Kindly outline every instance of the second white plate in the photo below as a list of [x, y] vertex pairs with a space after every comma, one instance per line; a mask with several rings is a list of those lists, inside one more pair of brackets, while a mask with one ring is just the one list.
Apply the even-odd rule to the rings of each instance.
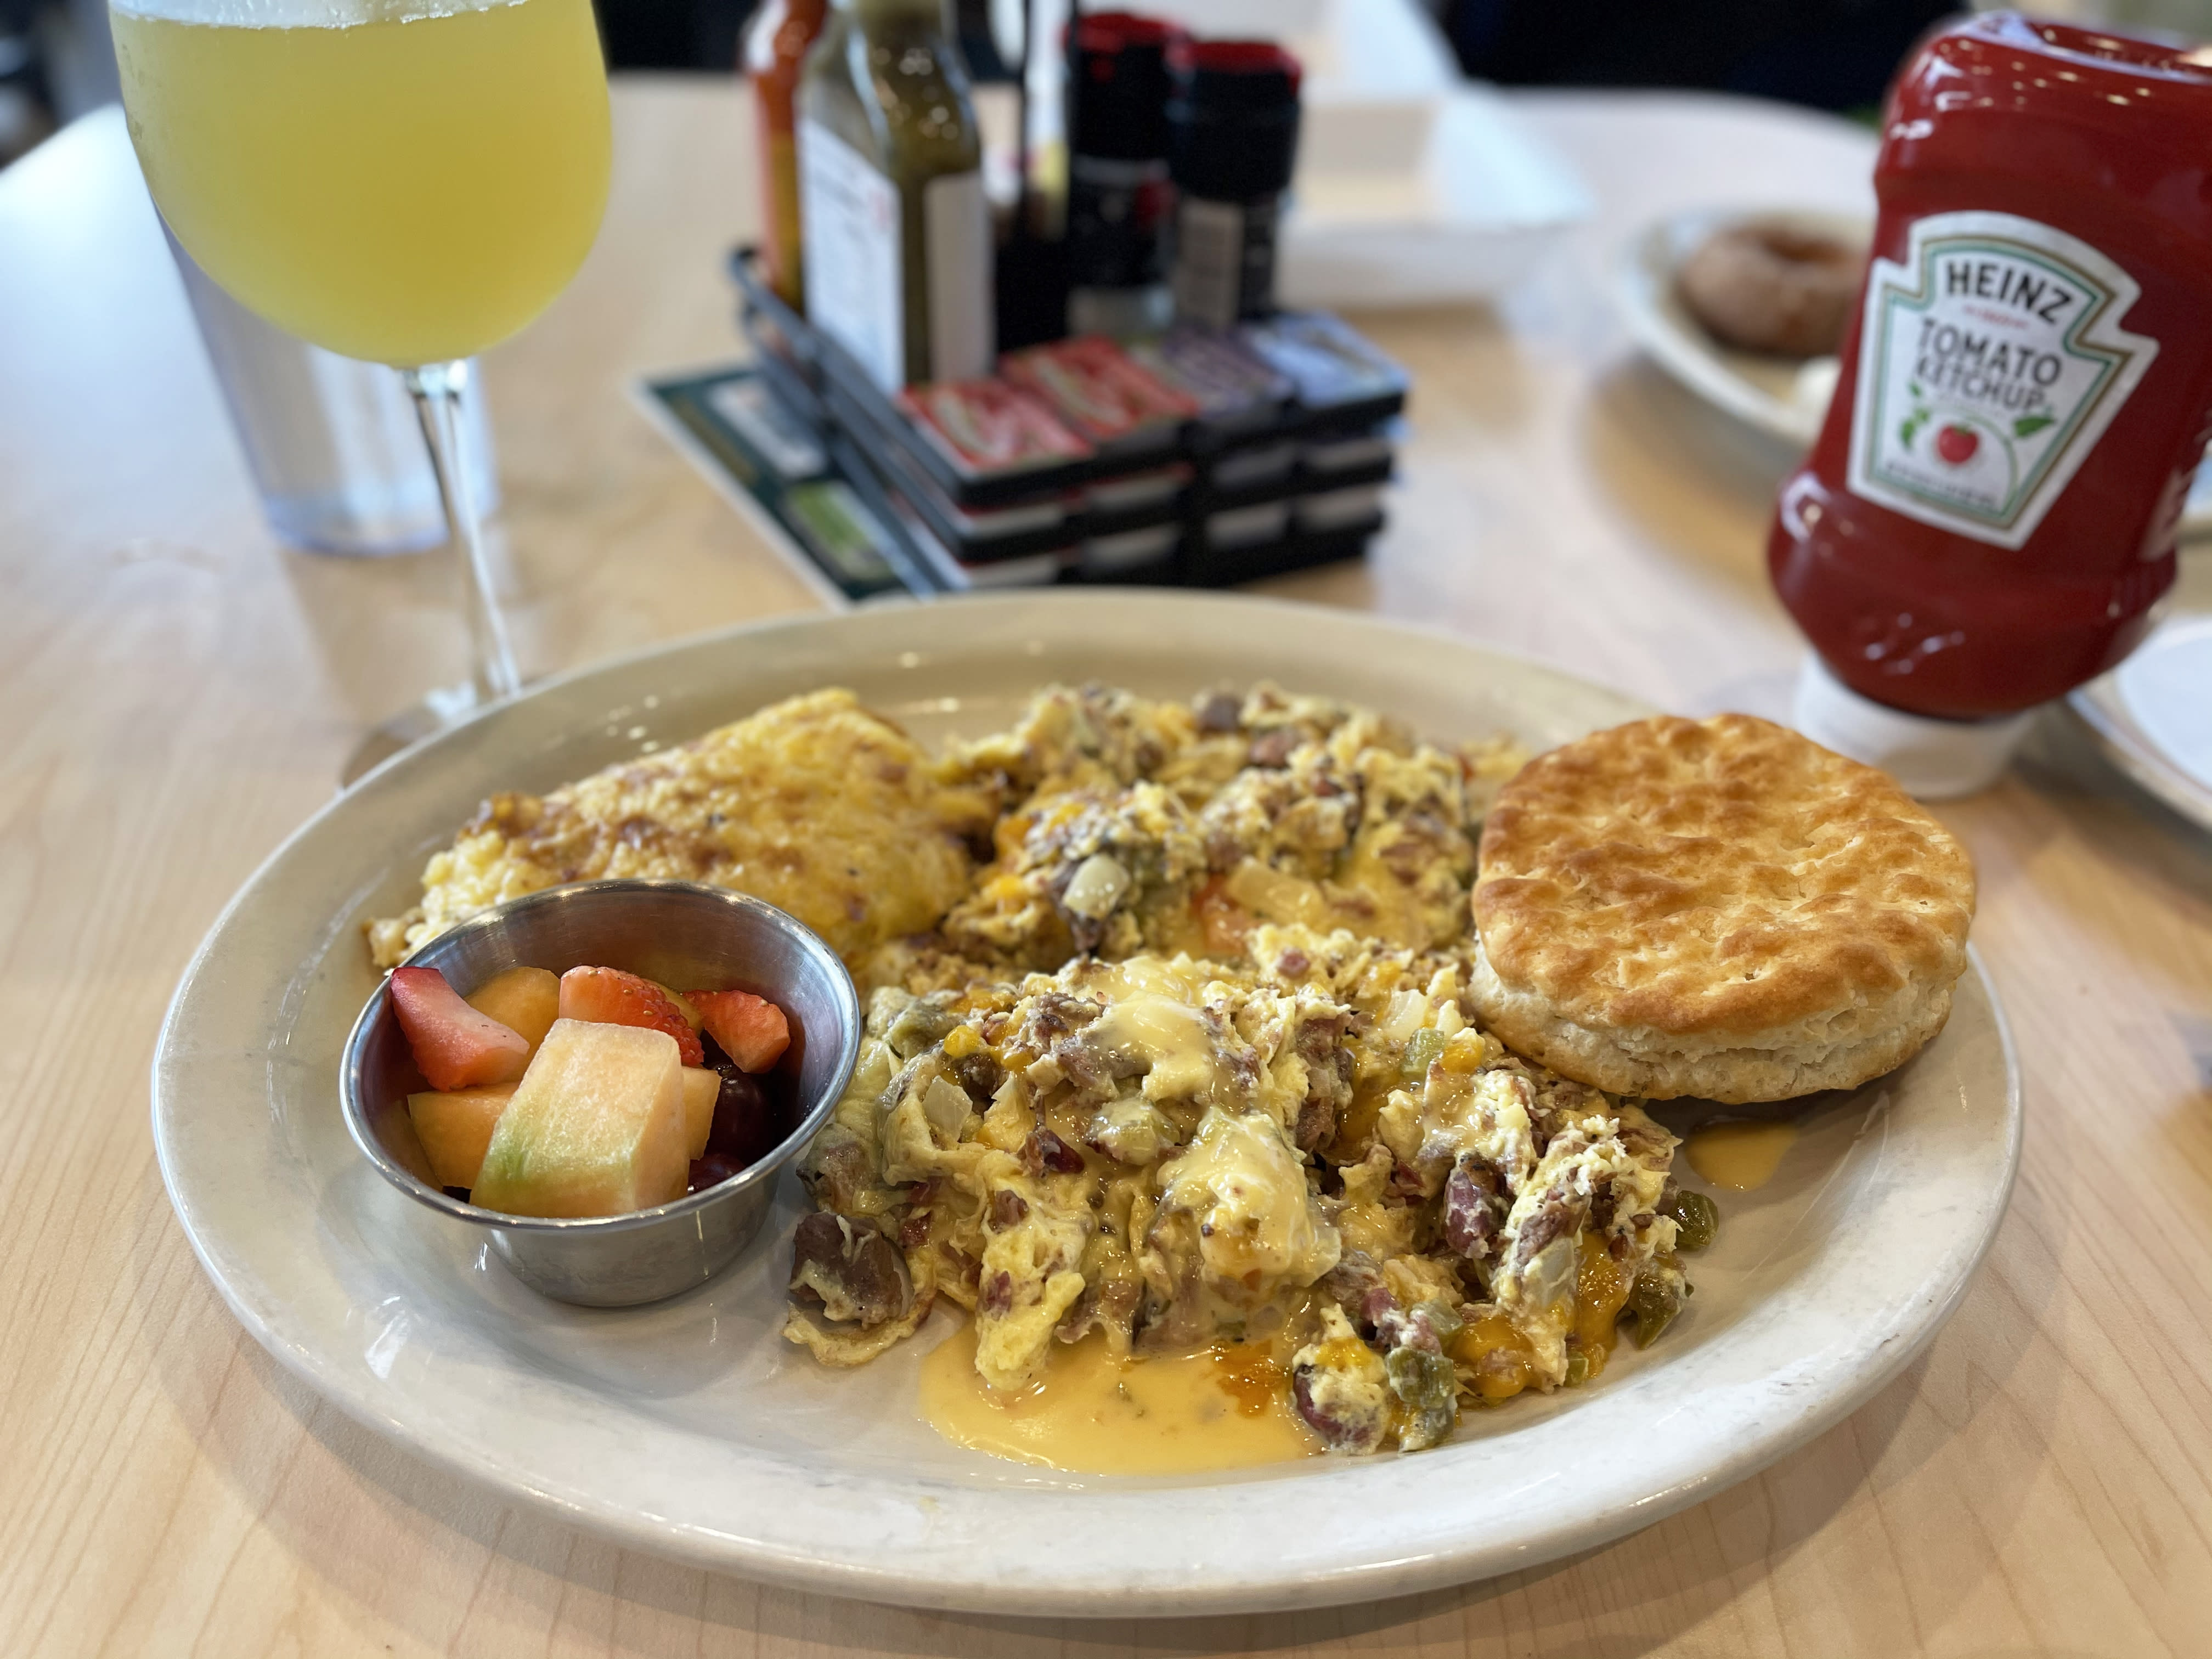
[[[1832, 359], [1814, 360], [1820, 367], [1734, 349], [1712, 338], [1680, 300], [1676, 277], [1682, 262], [1714, 232], [1729, 224], [1747, 222], [1772, 223], [1862, 247], [1869, 242], [1873, 223], [1862, 216], [1791, 210], [1705, 209], [1675, 215], [1647, 227], [1624, 247], [1615, 270], [1614, 300], [1635, 341], [1684, 386], [1740, 421], [1796, 449], [1808, 449], [1820, 434], [1834, 385]], [[2177, 530], [2185, 541], [2212, 535], [2212, 465], [2200, 465]]]
[[2112, 760], [2142, 787], [2198, 824], [2212, 830], [2212, 611], [2180, 611], [2168, 618], [2119, 666], [2069, 694], [2069, 702], [2097, 734]]
[[1807, 1103], [1800, 1138], [1771, 1186], [1722, 1200], [1721, 1242], [1694, 1263], [1695, 1299], [1650, 1352], [1625, 1348], [1600, 1384], [1474, 1415], [1451, 1445], [1419, 1455], [1304, 1462], [1217, 1477], [1066, 1476], [957, 1449], [916, 1417], [916, 1362], [936, 1332], [857, 1372], [830, 1373], [776, 1336], [795, 1182], [756, 1254], [699, 1291], [646, 1310], [596, 1313], [540, 1300], [490, 1261], [475, 1234], [406, 1201], [360, 1158], [338, 1118], [336, 1069], [349, 1022], [375, 986], [359, 926], [410, 902], [424, 860], [493, 788], [540, 789], [815, 686], [845, 684], [929, 739], [1002, 727], [1039, 683], [1097, 677], [1161, 696], [1265, 678], [1376, 705], [1443, 739], [1508, 731], [1540, 746], [1644, 712], [1620, 696], [1506, 656], [1346, 613], [1212, 596], [1133, 593], [972, 599], [787, 623], [692, 641], [553, 682], [395, 761], [332, 803], [272, 857], [225, 912], [179, 986], [155, 1060], [154, 1122], [163, 1176], [186, 1234], [234, 1311], [271, 1354], [358, 1420], [504, 1494], [636, 1547], [758, 1578], [868, 1599], [1010, 1613], [1122, 1616], [1303, 1607], [1403, 1594], [1534, 1565], [1634, 1530], [1750, 1474], [1850, 1413], [1904, 1365], [1954, 1307], [2005, 1206], [2019, 1148], [2019, 1095], [2000, 1012], [1978, 969], [1963, 982], [1948, 1029], [1907, 1068], [1859, 1094]]
[[1856, 216], [1778, 210], [1763, 211], [1705, 210], [1673, 216], [1648, 227], [1625, 247], [1615, 272], [1615, 299], [1634, 339], [1670, 374], [1703, 398], [1755, 428], [1799, 448], [1809, 447], [1820, 432], [1834, 380], [1795, 361], [1737, 350], [1716, 341], [1689, 312], [1680, 295], [1677, 273], [1688, 257], [1716, 232], [1729, 225], [1753, 221], [1863, 248], [1871, 235], [1871, 222]]

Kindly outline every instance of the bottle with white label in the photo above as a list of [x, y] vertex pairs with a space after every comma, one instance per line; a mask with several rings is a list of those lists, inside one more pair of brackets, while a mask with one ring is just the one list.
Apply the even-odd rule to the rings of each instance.
[[950, 25], [947, 0], [836, 0], [832, 17], [808, 57], [799, 92], [798, 137], [806, 313], [886, 392], [908, 384], [975, 378], [988, 374], [994, 358], [994, 232], [982, 180], [981, 142], [966, 71]]
[[1267, 40], [1179, 42], [1170, 57], [1176, 86], [1166, 109], [1171, 175], [1178, 192], [1171, 284], [1175, 311], [1179, 319], [1222, 330], [1273, 312], [1277, 241], [1283, 198], [1292, 178], [1299, 125], [1301, 66], [1286, 51]]
[[1799, 690], [1797, 723], [1810, 737], [1890, 769], [1920, 794], [1963, 794], [1995, 779], [2034, 708], [2113, 666], [2141, 641], [2174, 576], [2178, 515], [2205, 447], [2212, 400], [2212, 192], [2202, 188], [2212, 143], [2212, 52], [1996, 14], [1961, 20], [1929, 37], [1893, 88], [1875, 179], [1881, 210], [1860, 310], [1842, 346], [1842, 374], [1820, 440], [1781, 493], [1768, 556], [1776, 589], [1816, 649]]

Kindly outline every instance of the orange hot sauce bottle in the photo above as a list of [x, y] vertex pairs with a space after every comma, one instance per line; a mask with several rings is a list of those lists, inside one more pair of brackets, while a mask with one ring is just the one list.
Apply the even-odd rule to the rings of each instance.
[[1923, 795], [1964, 794], [1993, 780], [2033, 709], [2117, 664], [2141, 640], [2175, 575], [2176, 521], [2205, 444], [2212, 392], [2212, 52], [1996, 13], [1950, 24], [1926, 40], [1893, 87], [1874, 180], [1881, 209], [1866, 289], [1842, 347], [1839, 385], [1813, 452], [1782, 489], [1768, 551], [1775, 588], [1818, 653], [1800, 684], [1796, 723], [1811, 737], [1891, 769]]
[[803, 307], [802, 246], [797, 161], [795, 94], [805, 57], [824, 25], [828, 0], [766, 0], [747, 31], [741, 56], [742, 65], [750, 78], [755, 106], [761, 182], [761, 257], [768, 281], [776, 293], [795, 308]]

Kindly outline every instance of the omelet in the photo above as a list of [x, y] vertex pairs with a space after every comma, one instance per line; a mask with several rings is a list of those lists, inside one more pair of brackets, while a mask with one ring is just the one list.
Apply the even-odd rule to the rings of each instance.
[[946, 777], [911, 738], [841, 689], [793, 698], [672, 749], [625, 762], [543, 796], [496, 793], [425, 868], [422, 901], [403, 915], [370, 922], [368, 938], [377, 965], [388, 968], [435, 936], [492, 904], [561, 883], [605, 878], [672, 878], [738, 889], [793, 914], [848, 958], [890, 939], [933, 928], [970, 890], [975, 866], [969, 843], [987, 842], [994, 807], [985, 791]]

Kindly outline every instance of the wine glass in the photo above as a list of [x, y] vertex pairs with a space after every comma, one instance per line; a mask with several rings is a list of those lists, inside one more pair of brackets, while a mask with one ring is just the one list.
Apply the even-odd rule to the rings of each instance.
[[151, 193], [173, 233], [208, 274], [243, 304], [286, 331], [337, 353], [398, 368], [415, 399], [459, 561], [473, 667], [466, 707], [514, 694], [520, 683], [490, 580], [477, 504], [471, 498], [459, 405], [471, 356], [517, 331], [544, 308], [573, 276], [596, 235], [609, 187], [611, 137], [605, 71], [590, 0], [112, 0], [111, 19], [130, 131]]

